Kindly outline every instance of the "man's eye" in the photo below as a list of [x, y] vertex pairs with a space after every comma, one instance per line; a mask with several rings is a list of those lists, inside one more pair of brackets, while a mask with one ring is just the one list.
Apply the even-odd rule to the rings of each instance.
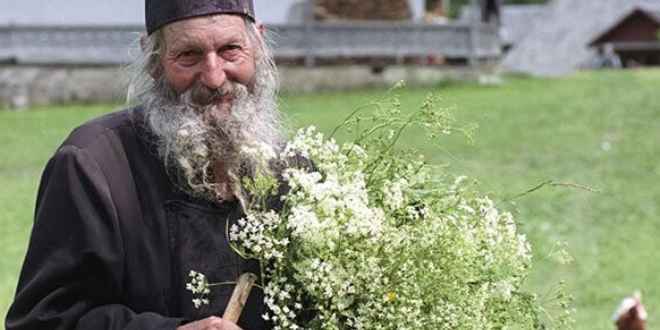
[[221, 49], [228, 50], [240, 50], [241, 48], [241, 46], [237, 44], [232, 44], [225, 46]]
[[220, 52], [225, 59], [230, 60], [237, 58], [240, 54], [242, 50], [242, 47], [238, 45], [229, 45], [220, 49]]

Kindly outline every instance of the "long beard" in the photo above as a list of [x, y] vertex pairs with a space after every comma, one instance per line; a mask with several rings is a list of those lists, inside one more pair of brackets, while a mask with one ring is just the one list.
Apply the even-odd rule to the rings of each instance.
[[[241, 177], [251, 175], [263, 161], [241, 151], [247, 148], [267, 146], [273, 150], [278, 150], [282, 143], [282, 127], [276, 103], [276, 82], [271, 68], [258, 63], [254, 86], [251, 89], [244, 85], [229, 81], [217, 90], [210, 90], [200, 85], [195, 85], [183, 93], [177, 93], [164, 78], [157, 81], [152, 93], [147, 94], [144, 102], [147, 124], [156, 138], [158, 152], [172, 181], [182, 190], [195, 197], [215, 202], [219, 200], [219, 193], [229, 186], [235, 197], [241, 198]], [[229, 105], [218, 103], [222, 100], [231, 100]], [[218, 182], [217, 177], [227, 178], [226, 182]], [[216, 173], [219, 167], [225, 173]]]

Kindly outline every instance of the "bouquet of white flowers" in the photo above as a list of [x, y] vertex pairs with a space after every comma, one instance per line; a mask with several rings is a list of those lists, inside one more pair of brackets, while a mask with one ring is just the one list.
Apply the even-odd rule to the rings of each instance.
[[[418, 112], [403, 115], [396, 97], [375, 105], [376, 111], [356, 110], [340, 127], [355, 137], [354, 141], [340, 145], [310, 127], [300, 130], [281, 153], [268, 162], [279, 162], [283, 170], [280, 174], [289, 191], [280, 197], [283, 207], [276, 212], [265, 203], [277, 192], [278, 181], [265, 165], [254, 178], [243, 178], [250, 197], [246, 207], [246, 217], [227, 230], [231, 241], [242, 256], [259, 260], [262, 265], [261, 283], [268, 311], [263, 317], [273, 323], [275, 329], [522, 329], [543, 328], [542, 308], [533, 294], [524, 292], [522, 285], [530, 270], [531, 260], [530, 246], [524, 235], [519, 233], [511, 214], [498, 210], [490, 199], [475, 192], [471, 183], [464, 177], [453, 178], [425, 162], [417, 151], [397, 147], [396, 143], [405, 131], [414, 127], [426, 131], [432, 139], [458, 130], [469, 134], [470, 127], [456, 127], [447, 109], [437, 109], [437, 99], [430, 95]], [[291, 165], [287, 160], [301, 157], [308, 160], [313, 166], [303, 167]]]

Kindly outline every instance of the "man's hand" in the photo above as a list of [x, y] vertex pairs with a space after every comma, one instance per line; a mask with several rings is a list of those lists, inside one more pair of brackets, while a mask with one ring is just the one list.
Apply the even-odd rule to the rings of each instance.
[[197, 321], [178, 327], [177, 330], [242, 330], [237, 325], [229, 321], [223, 319], [219, 317], [212, 316], [198, 321]]

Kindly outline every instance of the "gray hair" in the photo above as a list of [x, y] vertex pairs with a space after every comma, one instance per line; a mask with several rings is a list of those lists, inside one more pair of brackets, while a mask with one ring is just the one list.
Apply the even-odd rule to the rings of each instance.
[[241, 150], [257, 145], [270, 147], [274, 152], [279, 149], [283, 141], [282, 119], [277, 107], [276, 97], [279, 84], [277, 72], [269, 41], [260, 36], [256, 24], [245, 18], [248, 36], [255, 51], [256, 70], [253, 89], [228, 80], [226, 91], [234, 93], [235, 100], [232, 104], [231, 117], [220, 120], [208, 117], [209, 109], [189, 103], [194, 87], [183, 93], [176, 93], [162, 73], [160, 58], [166, 46], [162, 29], [142, 39], [141, 45], [142, 51], [131, 65], [127, 67], [129, 79], [127, 102], [134, 105], [141, 104], [144, 108], [146, 124], [155, 136], [158, 152], [171, 178], [180, 188], [194, 196], [210, 200], [217, 200], [218, 186], [213, 176], [217, 162], [221, 161], [233, 186], [232, 191], [242, 202], [244, 197], [240, 177], [253, 174], [263, 159], [254, 159], [254, 155], [245, 155]]

